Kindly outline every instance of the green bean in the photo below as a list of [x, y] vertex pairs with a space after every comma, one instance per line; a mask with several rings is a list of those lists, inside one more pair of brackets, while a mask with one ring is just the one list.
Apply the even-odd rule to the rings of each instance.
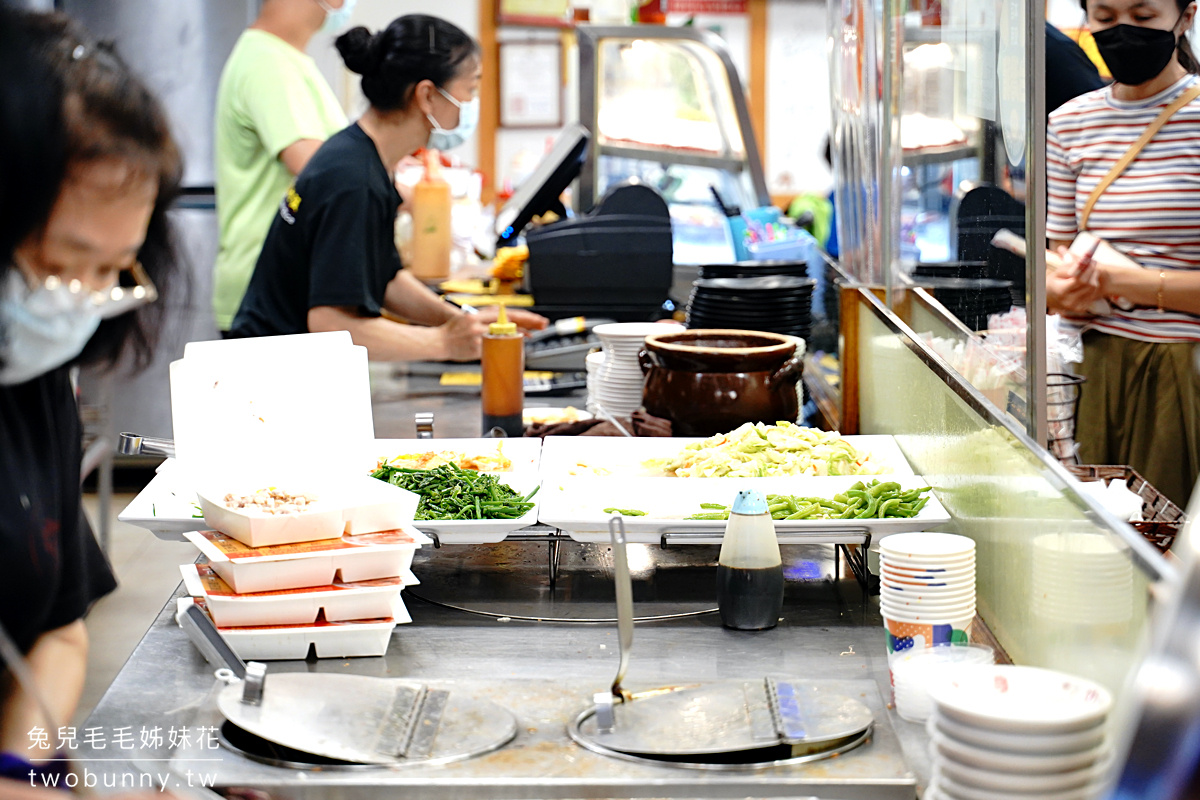
[[879, 497], [872, 497], [869, 502], [865, 510], [855, 515], [856, 519], [874, 518], [879, 505]]
[[716, 503], [700, 503], [700, 507], [703, 509], [716, 510], [727, 510], [728, 507], [724, 505]]
[[880, 504], [877, 513], [877, 518], [885, 518], [889, 516], [890, 512], [898, 508], [900, 501], [898, 498], [893, 497]]
[[614, 514], [612, 513], [620, 514], [624, 516], [646, 516], [646, 512], [641, 510], [633, 509], [625, 509], [613, 507], [604, 508], [604, 513], [609, 514]]

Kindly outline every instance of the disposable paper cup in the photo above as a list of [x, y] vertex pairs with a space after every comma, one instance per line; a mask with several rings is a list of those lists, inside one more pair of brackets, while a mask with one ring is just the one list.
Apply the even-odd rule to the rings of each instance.
[[949, 607], [944, 610], [934, 610], [926, 612], [910, 612], [889, 607], [881, 607], [881, 614], [886, 618], [897, 622], [914, 623], [928, 623], [935, 624], [950, 623], [960, 620], [973, 618], [976, 608], [973, 602], [954, 607]]
[[973, 553], [975, 549], [975, 542], [967, 537], [953, 534], [922, 532], [892, 534], [879, 542], [880, 553], [885, 557], [896, 556], [912, 559], [917, 558], [936, 559], [953, 559], [969, 553]]
[[924, 580], [912, 578], [901, 578], [885, 572], [881, 572], [881, 585], [886, 585], [893, 588], [922, 590], [927, 589], [943, 589], [949, 591], [960, 591], [974, 587], [974, 578], [950, 578], [934, 580]]
[[880, 559], [880, 569], [898, 573], [898, 575], [966, 575], [977, 570], [975, 563], [960, 565], [947, 566], [927, 565], [921, 566], [901, 564], [897, 565], [888, 560]]
[[908, 587], [900, 588], [888, 586], [881, 586], [880, 593], [881, 598], [904, 604], [928, 602], [937, 603], [947, 603], [970, 599], [977, 596], [973, 586], [959, 590], [941, 590], [941, 587], [934, 589], [923, 590], [919, 587], [913, 589]]
[[911, 557], [880, 551], [880, 562], [900, 566], [908, 566], [923, 567], [930, 566], [945, 567], [974, 565], [976, 561], [974, 552], [950, 556], [919, 556]]
[[890, 594], [886, 595], [880, 594], [880, 603], [894, 608], [915, 610], [920, 609], [928, 610], [950, 606], [957, 606], [962, 603], [973, 603], [976, 599], [976, 595], [971, 590], [969, 594], [949, 595], [943, 600], [938, 597], [931, 597], [927, 595], [896, 595]]
[[912, 622], [890, 619], [884, 615], [884, 624], [890, 665], [895, 654], [914, 649], [922, 649], [942, 644], [964, 644], [970, 642], [970, 632], [974, 614], [954, 620], [941, 622], [936, 624], [925, 622]]

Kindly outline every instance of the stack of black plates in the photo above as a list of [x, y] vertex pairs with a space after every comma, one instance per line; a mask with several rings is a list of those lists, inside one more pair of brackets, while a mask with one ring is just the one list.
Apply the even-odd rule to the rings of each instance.
[[763, 260], [739, 262], [728, 264], [717, 264], [701, 265], [698, 276], [702, 279], [725, 278], [743, 278], [760, 277], [774, 275], [786, 275], [804, 278], [808, 276], [808, 267], [807, 262], [790, 260]]
[[986, 330], [989, 315], [1005, 313], [1012, 307], [1011, 282], [986, 279], [938, 278], [913, 276], [914, 283], [931, 290], [936, 299], [973, 331]]
[[987, 277], [986, 272], [988, 265], [986, 261], [961, 261], [959, 262], [929, 263], [918, 263], [913, 272], [914, 277], [926, 277], [979, 279]]
[[703, 278], [694, 282], [688, 309], [687, 322], [688, 328], [720, 328], [764, 331], [801, 337], [807, 340], [812, 328], [811, 302], [815, 281], [810, 278], [791, 275], [773, 275], [764, 277], [738, 278]]

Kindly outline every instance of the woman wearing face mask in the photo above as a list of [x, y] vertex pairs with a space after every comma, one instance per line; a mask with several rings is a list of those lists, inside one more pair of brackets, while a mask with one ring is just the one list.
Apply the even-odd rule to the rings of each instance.
[[[1175, 502], [1186, 507], [1200, 470], [1200, 383], [1194, 358], [1200, 338], [1200, 76], [1186, 33], [1192, 26], [1197, 4], [1191, 0], [1085, 0], [1089, 28], [1115, 82], [1110, 86], [1073, 99], [1050, 115], [1047, 140], [1048, 198], [1047, 232], [1052, 248], [1064, 248], [1082, 230], [1104, 239], [1137, 266], [1106, 263], [1102, 257], [1080, 270], [1079, 260], [1067, 254], [1069, 269], [1047, 279], [1049, 310], [1063, 313], [1083, 331], [1084, 361], [1079, 371], [1088, 379], [1082, 388], [1076, 434], [1083, 463], [1128, 464]], [[1088, 310], [1101, 298], [1112, 300], [1112, 313], [1096, 317]]]
[[265, 0], [256, 21], [240, 36], [223, 68], [216, 101], [214, 147], [219, 245], [213, 280], [213, 310], [218, 331], [229, 331], [282, 195], [323, 142], [346, 125], [346, 117], [326, 80], [306, 50], [313, 36], [319, 32], [337, 33], [348, 25], [356, 0]]
[[[471, 315], [445, 302], [402, 268], [394, 243], [394, 220], [400, 201], [390, 173], [399, 160], [425, 146], [441, 149], [455, 146], [472, 134], [478, 115], [478, 90], [481, 64], [478, 45], [455, 25], [431, 16], [411, 15], [398, 18], [376, 35], [358, 26], [337, 39], [337, 46], [348, 68], [362, 76], [362, 90], [371, 105], [361, 118], [323, 144], [281, 202], [230, 334], [239, 337], [345, 330], [376, 360], [469, 360], [479, 357], [481, 336], [496, 310]], [[543, 328], [547, 320], [533, 313], [514, 311], [510, 319], [525, 328]], [[384, 317], [384, 311], [417, 324], [403, 324]]]
[[[51, 87], [38, 83], [36, 67], [4, 61], [4, 127], [10, 147], [0, 151], [5, 178], [28, 164], [50, 164], [42, 178], [52, 191], [52, 204], [39, 215], [17, 222], [5, 216], [1, 241], [15, 244], [0, 255], [0, 623], [31, 671], [37, 691], [29, 694], [9, 669], [0, 671], [0, 775], [17, 778], [21, 784], [0, 780], [0, 795], [19, 797], [31, 792], [28, 762], [54, 755], [54, 750], [31, 750], [30, 729], [47, 730], [51, 748], [61, 748], [58, 725], [70, 725], [86, 672], [87, 635], [81, 618], [92, 602], [112, 590], [116, 583], [80, 509], [81, 429], [67, 369], [73, 364], [111, 361], [128, 348], [136, 363], [148, 362], [162, 307], [149, 302], [169, 295], [176, 266], [165, 210], [177, 192], [181, 164], [160, 106], [114, 54], [93, 44], [79, 28], [62, 15], [23, 15], [2, 20], [51, 75]], [[13, 82], [25, 91], [56, 98], [54, 111], [36, 132], [22, 126], [38, 125], [23, 102], [10, 120]], [[36, 769], [62, 769], [61, 762], [49, 762]]]

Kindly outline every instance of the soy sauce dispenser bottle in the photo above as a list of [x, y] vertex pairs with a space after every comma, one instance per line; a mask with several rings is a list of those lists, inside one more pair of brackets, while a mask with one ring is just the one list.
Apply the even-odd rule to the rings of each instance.
[[761, 630], [776, 626], [782, 608], [784, 585], [781, 557], [773, 522], [763, 493], [756, 490], [738, 491], [731, 510], [721, 546], [717, 575], [717, 591], [720, 616], [725, 627], [740, 630]]
[[482, 415], [482, 432], [486, 434], [494, 427], [500, 427], [510, 438], [523, 436], [524, 368], [524, 340], [515, 323], [507, 321], [505, 306], [501, 303], [497, 321], [490, 324], [482, 339], [481, 367], [482, 373], [481, 399]]

